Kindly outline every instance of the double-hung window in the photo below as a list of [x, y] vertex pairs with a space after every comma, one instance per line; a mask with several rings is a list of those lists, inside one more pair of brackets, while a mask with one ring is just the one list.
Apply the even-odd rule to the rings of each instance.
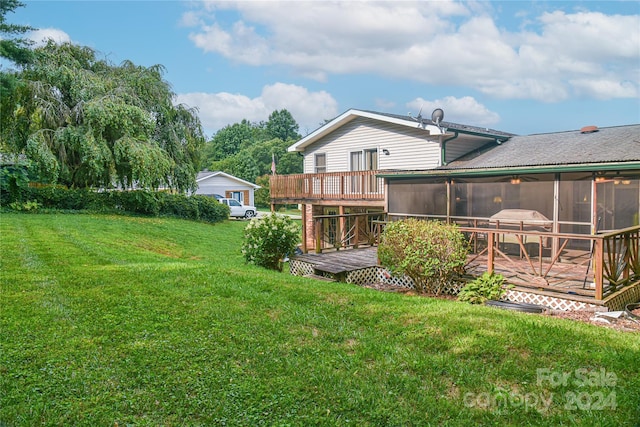
[[316, 153], [314, 159], [314, 167], [315, 173], [325, 173], [327, 172], [326, 161], [326, 154], [324, 153]]

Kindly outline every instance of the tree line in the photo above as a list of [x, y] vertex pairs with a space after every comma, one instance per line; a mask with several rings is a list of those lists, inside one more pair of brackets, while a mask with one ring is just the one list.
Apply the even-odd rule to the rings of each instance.
[[91, 48], [68, 43], [57, 44], [52, 41], [36, 48], [22, 35], [33, 28], [7, 23], [6, 15], [25, 5], [17, 0], [0, 0], [0, 56], [12, 64], [10, 68], [0, 68], [0, 154], [13, 153], [27, 165], [32, 179], [40, 182], [61, 184], [73, 188], [135, 188], [150, 189], [167, 188], [182, 192], [196, 190], [196, 173], [201, 169], [221, 170], [248, 181], [266, 184], [275, 158], [277, 174], [302, 173], [302, 158], [296, 153], [287, 153], [287, 147], [300, 137], [296, 121], [286, 109], [273, 111], [266, 122], [253, 123], [246, 120], [222, 128], [207, 142], [196, 109], [173, 103], [175, 94], [163, 77], [165, 70], [162, 64], [144, 68], [128, 60], [116, 65], [102, 58]]

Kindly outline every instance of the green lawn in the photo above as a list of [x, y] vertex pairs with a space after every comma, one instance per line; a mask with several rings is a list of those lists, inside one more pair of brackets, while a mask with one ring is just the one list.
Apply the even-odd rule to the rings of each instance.
[[640, 335], [560, 319], [502, 311], [450, 301], [379, 292], [346, 284], [321, 282], [263, 270], [244, 264], [239, 250], [244, 222], [232, 221], [214, 225], [179, 220], [115, 216], [1, 214], [0, 219], [1, 253], [0, 346], [0, 425], [120, 425], [399, 425], [556, 425], [635, 426], [640, 418]]

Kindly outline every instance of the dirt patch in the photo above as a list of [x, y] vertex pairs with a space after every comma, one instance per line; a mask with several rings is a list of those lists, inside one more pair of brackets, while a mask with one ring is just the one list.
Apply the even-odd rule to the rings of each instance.
[[552, 312], [546, 315], [593, 324], [599, 326], [606, 327], [622, 331], [635, 332], [640, 332], [640, 320], [634, 320], [628, 317], [614, 318], [599, 316], [598, 317], [594, 311], [582, 310], [575, 311], [550, 311]]
[[[619, 318], [615, 318], [596, 316], [596, 312], [592, 310], [583, 310], [569, 311], [551, 310], [541, 315], [543, 315], [588, 323], [595, 325], [627, 332], [640, 332], [640, 319], [634, 319], [627, 316], [623, 316]], [[426, 295], [419, 294], [412, 289], [388, 284], [376, 283], [363, 285], [363, 287], [379, 290], [379, 291], [400, 293], [408, 295], [427, 297]], [[442, 295], [435, 298], [451, 300], [457, 300], [456, 296], [446, 295]], [[640, 307], [631, 311], [634, 315], [640, 317]]]

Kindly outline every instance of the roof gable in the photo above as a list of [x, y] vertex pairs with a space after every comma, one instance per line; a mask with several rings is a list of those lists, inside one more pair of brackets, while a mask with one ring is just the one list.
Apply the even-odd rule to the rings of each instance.
[[234, 176], [221, 171], [202, 171], [197, 174], [196, 179], [196, 183], [199, 183], [205, 181], [214, 177], [223, 177], [228, 179], [251, 187], [255, 189], [261, 188], [260, 186], [245, 180], [238, 178]]
[[419, 119], [405, 116], [364, 110], [350, 109], [344, 113], [317, 129], [288, 148], [290, 152], [298, 151], [302, 152], [307, 147], [329, 134], [335, 131], [346, 124], [359, 117], [363, 117], [384, 122], [391, 123], [412, 128], [419, 128], [427, 132], [427, 135], [441, 136], [450, 136], [459, 133], [465, 133], [495, 139], [508, 139], [512, 134], [485, 128], [480, 128], [447, 122], [440, 123], [440, 127], [428, 119]]

